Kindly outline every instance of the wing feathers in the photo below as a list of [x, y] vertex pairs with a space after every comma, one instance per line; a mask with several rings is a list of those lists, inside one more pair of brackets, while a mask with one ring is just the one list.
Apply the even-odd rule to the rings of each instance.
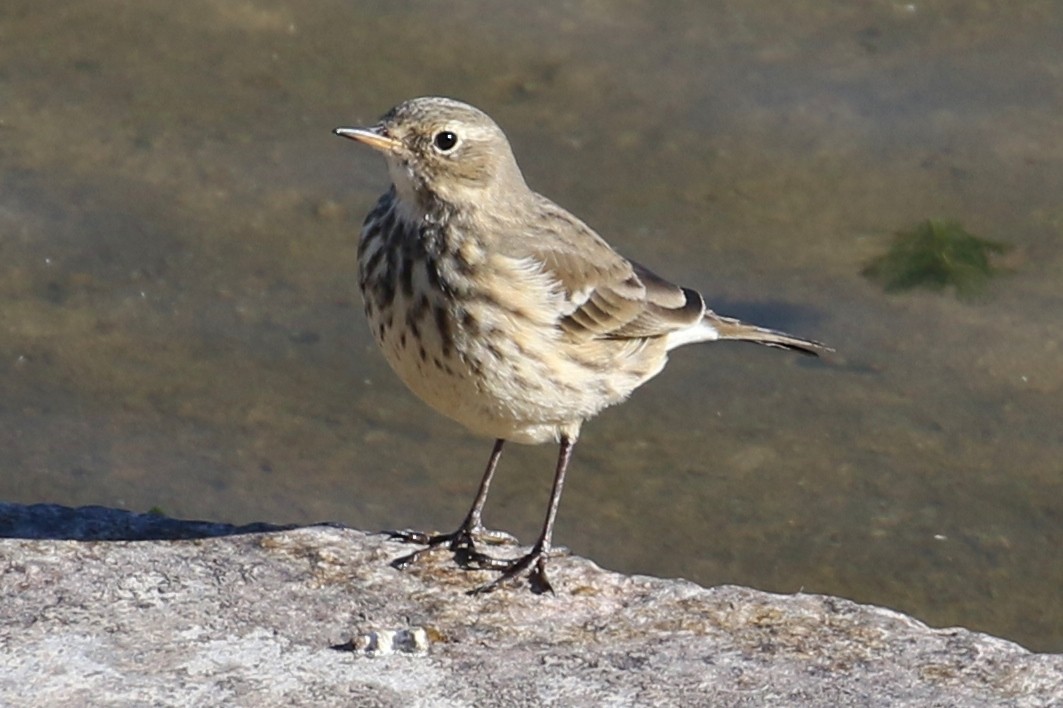
[[711, 339], [737, 339], [814, 354], [830, 349], [816, 342], [745, 324], [732, 318], [721, 317], [707, 310], [702, 296], [694, 290], [677, 286], [641, 265], [623, 258], [585, 224], [547, 199], [533, 194], [531, 208], [538, 217], [522, 223], [533, 223], [537, 226], [532, 233], [513, 234], [499, 245], [511, 256], [532, 259], [540, 264], [543, 272], [557, 283], [562, 298], [572, 309], [563, 308], [558, 324], [565, 333], [577, 340], [608, 339], [618, 340], [669, 337], [672, 346]]

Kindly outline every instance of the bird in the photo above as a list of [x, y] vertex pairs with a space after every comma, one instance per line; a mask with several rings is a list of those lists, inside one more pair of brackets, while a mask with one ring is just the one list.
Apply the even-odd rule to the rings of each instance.
[[[553, 530], [569, 464], [583, 424], [607, 407], [620, 403], [664, 368], [670, 351], [687, 344], [725, 340], [744, 341], [814, 355], [833, 350], [823, 344], [714, 313], [696, 290], [674, 284], [620, 254], [582, 220], [527, 186], [505, 133], [485, 112], [464, 102], [444, 97], [420, 97], [401, 102], [370, 127], [336, 127], [334, 133], [383, 153], [391, 184], [364, 219], [357, 250], [358, 276], [367, 322], [387, 362], [409, 389], [432, 408], [478, 435], [495, 441], [471, 508], [458, 528], [452, 533], [392, 532], [394, 539], [426, 546], [391, 563], [406, 569], [432, 548], [447, 547], [462, 567], [500, 571], [495, 579], [470, 591], [484, 594], [525, 577], [533, 592], [554, 592], [545, 568], [553, 552]], [[541, 531], [530, 551], [515, 558], [498, 558], [485, 552], [483, 546], [517, 542], [511, 535], [484, 527], [483, 510], [505, 442], [559, 445], [551, 492]]]

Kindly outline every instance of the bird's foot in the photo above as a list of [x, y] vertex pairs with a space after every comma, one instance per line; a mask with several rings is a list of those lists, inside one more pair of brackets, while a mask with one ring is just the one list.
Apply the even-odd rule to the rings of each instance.
[[408, 530], [386, 532], [391, 539], [427, 547], [392, 561], [391, 566], [400, 569], [407, 569], [422, 556], [442, 546], [454, 553], [456, 560], [463, 568], [482, 569], [499, 569], [509, 563], [493, 558], [477, 550], [479, 544], [495, 546], [504, 545], [519, 545], [518, 539], [507, 532], [485, 528], [481, 525], [463, 526], [456, 531], [445, 534], [430, 533]]
[[545, 571], [545, 566], [550, 553], [537, 544], [529, 553], [519, 558], [512, 560], [489, 559], [493, 563], [482, 566], [492, 569], [503, 570], [502, 574], [494, 580], [467, 592], [471, 595], [479, 595], [489, 593], [510, 582], [526, 573], [533, 593], [540, 594], [547, 592], [555, 593]]

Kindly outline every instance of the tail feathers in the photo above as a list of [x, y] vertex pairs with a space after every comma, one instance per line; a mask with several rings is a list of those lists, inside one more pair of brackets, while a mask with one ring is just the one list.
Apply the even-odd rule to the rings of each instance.
[[747, 324], [732, 318], [722, 317], [711, 312], [705, 312], [703, 322], [717, 331], [719, 340], [726, 340], [749, 341], [767, 346], [797, 351], [803, 354], [817, 356], [834, 350], [822, 343], [793, 336], [783, 332]]

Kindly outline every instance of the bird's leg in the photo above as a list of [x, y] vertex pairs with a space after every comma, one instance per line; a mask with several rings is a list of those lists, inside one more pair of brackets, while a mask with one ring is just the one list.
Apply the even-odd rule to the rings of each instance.
[[469, 594], [481, 594], [491, 592], [503, 584], [530, 570], [529, 579], [533, 591], [537, 593], [554, 592], [546, 575], [545, 566], [552, 550], [552, 538], [553, 528], [563, 488], [566, 470], [570, 460], [575, 442], [566, 436], [561, 438], [559, 453], [548, 510], [540, 536], [529, 553], [515, 560], [502, 562], [497, 561], [484, 566], [503, 570], [502, 575], [491, 582], [472, 590]]
[[391, 562], [394, 567], [402, 569], [410, 566], [420, 555], [444, 544], [457, 555], [460, 565], [478, 567], [485, 564], [488, 568], [496, 561], [476, 551], [477, 542], [495, 545], [516, 544], [517, 540], [510, 534], [500, 531], [486, 529], [482, 523], [482, 512], [486, 502], [490, 485], [504, 445], [504, 439], [497, 439], [472, 506], [463, 522], [455, 532], [444, 534], [432, 534], [414, 531], [394, 531], [388, 532], [391, 538], [405, 542], [426, 545], [427, 547]]

